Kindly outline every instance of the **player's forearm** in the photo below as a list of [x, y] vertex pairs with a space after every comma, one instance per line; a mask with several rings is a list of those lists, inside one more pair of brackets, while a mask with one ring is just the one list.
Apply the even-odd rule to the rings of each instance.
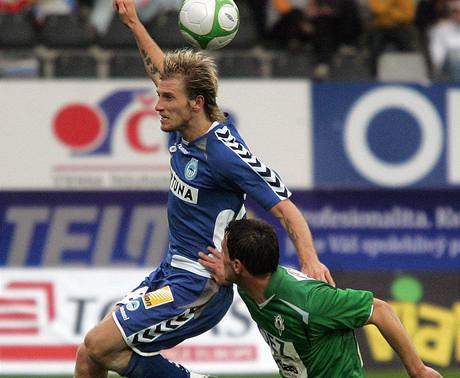
[[148, 75], [157, 87], [159, 80], [159, 73], [162, 69], [164, 54], [160, 48], [151, 37], [139, 19], [136, 9], [134, 0], [113, 0], [113, 6], [117, 13], [120, 19], [132, 32], [142, 57], [144, 65]]
[[156, 43], [151, 37], [146, 29], [142, 23], [138, 22], [130, 27], [135, 39], [140, 53], [142, 58], [145, 69], [147, 73], [150, 78], [155, 84], [158, 88], [158, 83], [160, 78], [159, 73], [162, 68], [164, 58], [164, 54], [160, 47]]
[[424, 368], [424, 364], [416, 352], [412, 342], [407, 332], [396, 314], [388, 303], [378, 299], [374, 299], [374, 306], [373, 313], [368, 323], [374, 324], [399, 356], [407, 371], [411, 377], [417, 377], [419, 372]]
[[289, 237], [293, 243], [296, 249], [301, 267], [305, 267], [312, 263], [316, 263], [319, 261], [315, 250], [311, 233], [307, 223], [298, 208], [289, 200], [283, 200], [277, 205], [271, 211], [274, 216], [277, 217], [285, 229]]

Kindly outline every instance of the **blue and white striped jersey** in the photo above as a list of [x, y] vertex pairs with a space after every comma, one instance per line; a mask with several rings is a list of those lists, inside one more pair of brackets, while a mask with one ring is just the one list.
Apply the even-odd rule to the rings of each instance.
[[252, 154], [232, 123], [231, 118], [227, 118], [226, 124], [215, 122], [206, 134], [189, 143], [183, 140], [179, 132], [172, 132], [169, 136], [169, 144], [171, 172], [170, 190], [168, 200], [169, 243], [169, 254], [173, 265], [206, 276], [210, 275], [197, 261], [199, 251], [207, 252], [207, 246], [214, 246], [220, 250], [225, 228], [232, 219], [239, 219], [245, 215], [244, 202], [247, 193], [264, 208], [268, 210], [291, 194], [278, 175]]

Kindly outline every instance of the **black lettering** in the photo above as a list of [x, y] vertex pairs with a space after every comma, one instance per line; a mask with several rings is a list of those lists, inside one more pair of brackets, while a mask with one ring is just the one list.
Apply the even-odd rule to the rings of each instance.
[[188, 189], [184, 197], [184, 198], [188, 198], [189, 200], [193, 200], [193, 197], [191, 192], [190, 189]]
[[69, 298], [69, 301], [74, 302], [75, 302], [77, 306], [76, 317], [74, 327], [74, 332], [77, 336], [78, 335], [82, 334], [82, 327], [86, 306], [89, 302], [93, 302], [96, 300], [93, 298]]

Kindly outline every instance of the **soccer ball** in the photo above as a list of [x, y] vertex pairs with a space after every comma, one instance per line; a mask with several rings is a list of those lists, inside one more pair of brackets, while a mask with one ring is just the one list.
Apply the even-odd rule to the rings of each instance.
[[185, 0], [181, 8], [179, 15], [179, 28], [185, 40], [192, 45], [198, 48], [210, 50], [220, 49], [230, 43], [235, 36], [239, 28], [239, 11], [233, 0]]

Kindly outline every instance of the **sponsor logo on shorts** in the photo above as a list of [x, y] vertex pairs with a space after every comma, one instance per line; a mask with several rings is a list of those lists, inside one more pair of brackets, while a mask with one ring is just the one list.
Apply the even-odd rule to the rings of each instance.
[[197, 204], [198, 198], [199, 190], [187, 184], [180, 179], [172, 169], [171, 172], [170, 191], [177, 197], [186, 202], [194, 204]]
[[173, 295], [169, 286], [166, 286], [162, 288], [144, 295], [143, 298], [144, 307], [147, 309], [151, 308], [167, 303], [175, 301]]
[[139, 301], [135, 300], [131, 301], [129, 301], [125, 306], [127, 310], [132, 311], [134, 311], [138, 309], [140, 304]]
[[124, 307], [120, 307], [120, 312], [122, 316], [123, 320], [127, 321], [128, 320], [130, 319], [126, 312], [125, 308]]

